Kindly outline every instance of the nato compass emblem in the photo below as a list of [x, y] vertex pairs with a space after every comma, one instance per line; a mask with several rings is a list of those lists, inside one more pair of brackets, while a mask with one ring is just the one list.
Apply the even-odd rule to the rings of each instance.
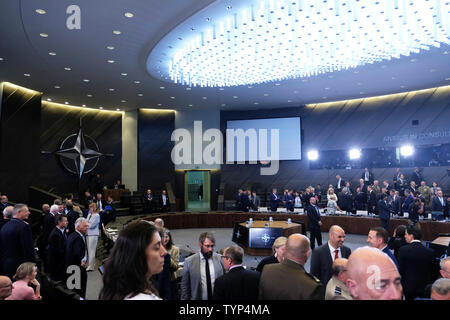
[[267, 244], [271, 239], [271, 237], [265, 232], [263, 236], [262, 235], [261, 240], [263, 240], [264, 244], [267, 245]]
[[[76, 175], [81, 179], [82, 175], [89, 173], [96, 168], [100, 157], [105, 156], [115, 156], [112, 154], [104, 154], [100, 152], [97, 144], [94, 139], [89, 136], [84, 134], [82, 128], [80, 118], [80, 128], [78, 132], [70, 135], [64, 139], [59, 148], [60, 149], [54, 153], [60, 158], [61, 163], [66, 170]], [[44, 154], [51, 154], [52, 152], [41, 151]]]

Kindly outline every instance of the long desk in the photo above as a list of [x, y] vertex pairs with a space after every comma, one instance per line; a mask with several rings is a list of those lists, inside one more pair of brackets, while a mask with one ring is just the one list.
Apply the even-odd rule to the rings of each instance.
[[[252, 218], [255, 220], [268, 220], [270, 216], [275, 220], [286, 220], [291, 217], [293, 223], [302, 223], [307, 226], [307, 218], [306, 214], [268, 214], [256, 213], [234, 212], [185, 213], [181, 212], [179, 213], [151, 215], [143, 219], [152, 221], [159, 217], [163, 219], [167, 228], [172, 229], [197, 228], [233, 228], [235, 222], [241, 223]], [[321, 232], [327, 232], [332, 225], [338, 225], [342, 227], [347, 234], [352, 234], [367, 235], [371, 227], [381, 226], [380, 220], [376, 217], [334, 216], [321, 216], [322, 223]], [[429, 241], [433, 241], [441, 233], [450, 233], [450, 222], [440, 222], [428, 220], [422, 220], [420, 224], [423, 236], [422, 240]], [[397, 226], [402, 224], [407, 225], [411, 222], [407, 219], [391, 219], [389, 223], [389, 234], [392, 235], [394, 230]]]

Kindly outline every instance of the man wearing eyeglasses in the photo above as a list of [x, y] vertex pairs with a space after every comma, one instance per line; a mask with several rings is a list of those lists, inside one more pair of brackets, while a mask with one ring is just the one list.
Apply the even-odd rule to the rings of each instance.
[[222, 260], [224, 267], [228, 272], [220, 277], [216, 279], [213, 296], [213, 300], [258, 300], [259, 280], [260, 275], [258, 272], [247, 270], [243, 267], [243, 260], [244, 252], [242, 248], [237, 246], [230, 246], [225, 249], [222, 256]]
[[8, 297], [12, 294], [12, 289], [13, 287], [12, 282], [10, 278], [5, 276], [0, 276], [0, 300], [3, 300]]
[[212, 300], [214, 288], [215, 280], [224, 274], [224, 268], [221, 259], [221, 255], [213, 252], [215, 245], [215, 238], [211, 233], [205, 232], [200, 235], [199, 242], [200, 252], [197, 253], [187, 258], [184, 262], [181, 286], [181, 300]]

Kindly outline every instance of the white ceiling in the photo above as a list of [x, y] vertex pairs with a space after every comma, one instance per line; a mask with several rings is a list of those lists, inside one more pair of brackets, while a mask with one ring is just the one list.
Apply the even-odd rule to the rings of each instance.
[[[349, 70], [331, 73], [302, 79], [288, 80], [266, 84], [225, 88], [191, 88], [158, 80], [149, 75], [146, 69], [146, 60], [152, 49], [163, 36], [180, 23], [212, 2], [211, 0], [77, 0], [1, 0], [0, 6], [0, 81], [8, 81], [25, 87], [43, 92], [45, 100], [49, 98], [54, 102], [96, 108], [129, 110], [139, 108], [155, 108], [185, 110], [196, 109], [206, 110], [212, 108], [226, 110], [284, 107], [401, 92], [446, 85], [450, 85], [450, 47], [446, 45], [406, 57], [372, 64]], [[66, 19], [70, 16], [65, 10], [74, 3], [81, 8], [81, 30], [69, 30], [66, 26]], [[35, 9], [44, 9], [46, 14], [38, 14]], [[125, 17], [126, 12], [134, 13], [132, 18]], [[119, 35], [113, 34], [114, 29], [121, 31]], [[113, 46], [115, 50], [109, 50], [107, 46]], [[49, 37], [41, 37], [43, 32]]]

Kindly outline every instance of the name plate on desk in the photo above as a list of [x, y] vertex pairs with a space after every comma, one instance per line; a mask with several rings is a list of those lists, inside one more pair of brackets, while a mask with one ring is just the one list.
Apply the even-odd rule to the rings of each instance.
[[357, 210], [356, 213], [358, 215], [364, 216], [368, 216], [368, 211], [364, 210]]
[[302, 208], [294, 208], [294, 213], [303, 214], [304, 214], [304, 209]]
[[259, 209], [258, 207], [258, 212], [260, 212], [264, 213], [268, 212], [267, 208], [265, 207], [260, 207]]

